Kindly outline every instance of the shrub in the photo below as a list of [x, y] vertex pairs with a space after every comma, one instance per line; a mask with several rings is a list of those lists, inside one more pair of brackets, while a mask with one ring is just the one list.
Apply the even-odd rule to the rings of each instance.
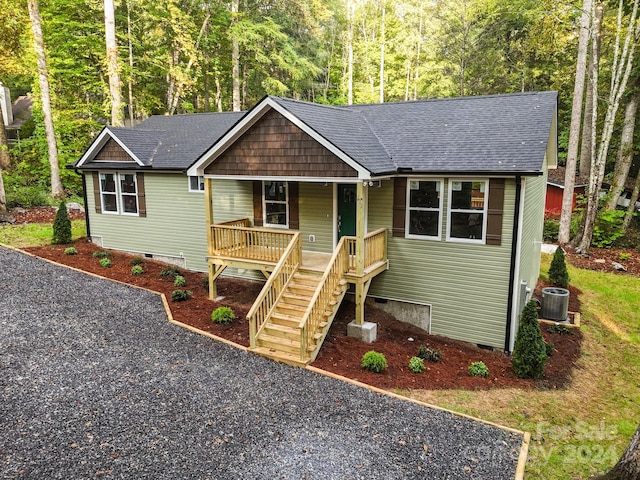
[[489, 370], [487, 366], [482, 361], [478, 361], [470, 364], [468, 368], [469, 373], [471, 376], [488, 377], [489, 375]]
[[200, 281], [200, 285], [205, 289], [208, 291], [209, 291], [209, 278], [207, 274], [206, 276], [201, 279]]
[[102, 258], [99, 263], [100, 265], [101, 266], [105, 268], [110, 268], [112, 265], [112, 263], [110, 259], [108, 258]]
[[5, 182], [6, 190], [6, 200], [8, 208], [18, 207], [29, 208], [36, 206], [46, 206], [49, 201], [46, 191], [46, 189], [40, 186], [21, 186], [15, 185], [12, 189], [8, 182]]
[[567, 288], [570, 279], [568, 273], [565, 260], [565, 255], [564, 250], [560, 247], [558, 247], [555, 252], [548, 272], [550, 282], [558, 287]]
[[174, 284], [175, 287], [182, 287], [186, 286], [186, 280], [183, 276], [179, 275], [178, 275], [175, 277]]
[[610, 248], [618, 238], [624, 236], [624, 225], [623, 227], [625, 211], [621, 210], [605, 210], [607, 209], [599, 211], [594, 226], [592, 241], [592, 245], [599, 248]]
[[373, 351], [369, 351], [363, 355], [361, 365], [363, 369], [371, 371], [375, 373], [380, 373], [387, 368], [387, 363], [386, 359], [384, 355], [378, 352]]
[[93, 252], [93, 257], [96, 258], [106, 258], [111, 256], [111, 252], [105, 250], [99, 251], [101, 250]]
[[174, 267], [166, 267], [161, 271], [160, 275], [163, 277], [167, 277], [172, 276], [170, 277], [175, 277], [179, 276], [181, 272], [176, 268]]
[[409, 362], [409, 368], [411, 372], [416, 373], [420, 373], [424, 372], [425, 368], [424, 360], [422, 358], [418, 357], [411, 357], [410, 361]]
[[535, 302], [531, 300], [526, 305], [522, 312], [515, 343], [512, 359], [512, 367], [516, 375], [520, 378], [537, 378], [542, 375], [547, 357], [545, 343], [540, 330]]
[[133, 257], [130, 261], [130, 265], [133, 266], [141, 265], [144, 261], [141, 257]]
[[220, 324], [224, 324], [226, 325], [231, 324], [235, 317], [234, 313], [230, 307], [223, 306], [217, 308], [212, 312], [211, 317], [212, 322]]
[[563, 325], [558, 324], [554, 324], [554, 325], [549, 326], [547, 330], [548, 332], [554, 334], [569, 335], [573, 335], [573, 333], [570, 328], [567, 327]]
[[66, 206], [65, 202], [62, 200], [57, 211], [53, 225], [53, 229], [52, 244], [66, 244], [71, 243], [72, 239], [71, 223]]
[[424, 360], [427, 360], [433, 362], [439, 362], [442, 357], [441, 351], [438, 349], [433, 349], [428, 347], [424, 345], [420, 345], [417, 356], [418, 357]]
[[175, 302], [188, 300], [191, 296], [192, 292], [188, 290], [184, 290], [178, 289], [179, 290], [174, 290], [171, 295], [171, 299]]
[[622, 252], [619, 255], [620, 260], [622, 261], [626, 261], [632, 258], [630, 253]]
[[132, 275], [142, 275], [144, 272], [143, 267], [139, 265], [136, 265], [132, 267], [131, 272]]
[[550, 342], [546, 343], [545, 344], [545, 349], [547, 357], [549, 358], [553, 355], [555, 348], [554, 344]]
[[550, 218], [544, 220], [543, 237], [546, 241], [555, 242], [558, 240], [559, 228], [559, 220]]
[[67, 255], [75, 255], [78, 253], [76, 248], [74, 247], [69, 247], [64, 250], [64, 254]]

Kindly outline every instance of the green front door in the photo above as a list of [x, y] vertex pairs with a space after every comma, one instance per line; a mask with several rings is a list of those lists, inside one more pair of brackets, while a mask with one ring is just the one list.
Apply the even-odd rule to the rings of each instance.
[[338, 207], [338, 240], [343, 236], [355, 236], [356, 232], [356, 185], [350, 184], [338, 184], [338, 188], [337, 193], [338, 199], [337, 203]]

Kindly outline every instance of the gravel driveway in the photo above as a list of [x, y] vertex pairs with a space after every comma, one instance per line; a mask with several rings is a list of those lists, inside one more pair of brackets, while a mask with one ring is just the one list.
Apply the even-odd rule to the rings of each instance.
[[0, 247], [0, 478], [61, 479], [113, 478], [132, 479], [484, 479], [514, 479], [522, 435], [377, 393], [301, 369], [272, 362], [169, 324], [158, 295], [80, 273]]

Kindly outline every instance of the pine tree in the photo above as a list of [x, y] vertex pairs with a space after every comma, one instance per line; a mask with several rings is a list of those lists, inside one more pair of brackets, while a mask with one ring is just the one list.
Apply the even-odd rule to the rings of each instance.
[[71, 243], [72, 240], [71, 223], [66, 206], [65, 201], [61, 202], [54, 221], [53, 228], [53, 233], [52, 244], [66, 244]]
[[565, 254], [562, 248], [558, 247], [555, 252], [548, 272], [549, 278], [552, 284], [559, 287], [566, 288], [570, 280], [565, 261]]
[[536, 307], [534, 301], [529, 301], [522, 312], [512, 358], [512, 367], [514, 371], [519, 378], [538, 378], [542, 375], [547, 357], [545, 343], [539, 325]]

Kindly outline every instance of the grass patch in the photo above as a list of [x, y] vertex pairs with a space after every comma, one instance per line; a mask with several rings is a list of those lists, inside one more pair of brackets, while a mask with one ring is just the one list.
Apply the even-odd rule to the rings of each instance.
[[[532, 436], [526, 472], [526, 478], [563, 479], [586, 478], [609, 469], [616, 463], [640, 422], [638, 407], [640, 403], [640, 339], [640, 278], [630, 276], [575, 269], [569, 265], [571, 283], [582, 290], [583, 334], [583, 352], [568, 389], [548, 391], [537, 390], [501, 389], [479, 392], [450, 390], [401, 392], [405, 395], [463, 413], [529, 432]], [[546, 278], [551, 256], [543, 255], [541, 277]]]
[[[0, 243], [13, 246], [18, 248], [34, 246], [41, 246], [51, 244], [53, 232], [53, 228], [52, 224], [22, 224], [18, 225], [6, 225], [0, 226]], [[75, 240], [86, 235], [85, 220], [72, 220], [72, 239]]]

